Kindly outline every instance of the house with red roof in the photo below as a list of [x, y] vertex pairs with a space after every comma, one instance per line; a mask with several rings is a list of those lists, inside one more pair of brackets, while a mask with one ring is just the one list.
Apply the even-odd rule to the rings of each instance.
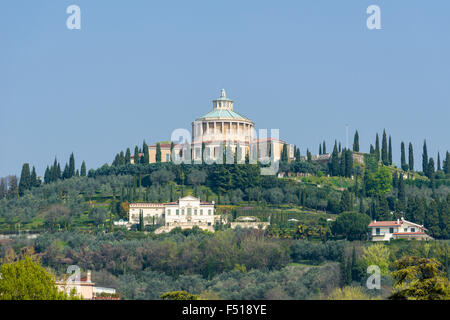
[[374, 221], [370, 223], [368, 227], [369, 227], [372, 241], [388, 241], [392, 239], [402, 239], [433, 240], [433, 238], [426, 233], [427, 229], [422, 225], [417, 224], [406, 220], [405, 221], [403, 217], [394, 221]]

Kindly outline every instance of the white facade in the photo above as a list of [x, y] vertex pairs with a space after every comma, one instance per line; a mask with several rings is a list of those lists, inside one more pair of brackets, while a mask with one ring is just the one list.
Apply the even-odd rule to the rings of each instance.
[[141, 213], [145, 225], [162, 225], [161, 230], [157, 229], [154, 233], [167, 232], [174, 228], [179, 227], [186, 229], [196, 226], [207, 230], [214, 231], [215, 222], [221, 218], [215, 215], [215, 207], [214, 202], [204, 202], [199, 199], [192, 196], [186, 196], [175, 202], [161, 204], [151, 203], [130, 203], [129, 220], [131, 224], [138, 224]]
[[433, 238], [425, 233], [426, 229], [421, 225], [416, 224], [412, 222], [407, 221], [402, 218], [395, 221], [374, 221], [369, 224], [369, 228], [371, 229], [371, 235], [372, 241], [388, 241], [392, 239], [413, 239], [428, 240]]

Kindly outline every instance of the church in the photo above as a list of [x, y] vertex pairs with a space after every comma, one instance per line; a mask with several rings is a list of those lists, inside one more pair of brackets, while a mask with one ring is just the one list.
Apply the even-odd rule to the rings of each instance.
[[[225, 148], [236, 154], [238, 163], [243, 163], [247, 154], [259, 160], [270, 157], [275, 161], [280, 161], [283, 147], [286, 143], [282, 140], [270, 137], [261, 139], [257, 139], [255, 125], [253, 121], [234, 110], [234, 101], [227, 97], [225, 89], [220, 90], [220, 97], [212, 101], [212, 110], [202, 116], [195, 119], [192, 123], [192, 140], [188, 147], [180, 145], [168, 143], [163, 143], [159, 145], [161, 153], [161, 162], [167, 162], [171, 161], [173, 157], [177, 159], [184, 159], [187, 152], [191, 154], [190, 158], [195, 162], [200, 162], [206, 158], [214, 161], [222, 159]], [[149, 146], [149, 163], [156, 163], [157, 144]], [[294, 159], [294, 146], [287, 143], [288, 159]], [[131, 156], [131, 163], [134, 163], [134, 156]], [[185, 153], [183, 157], [183, 150]]]

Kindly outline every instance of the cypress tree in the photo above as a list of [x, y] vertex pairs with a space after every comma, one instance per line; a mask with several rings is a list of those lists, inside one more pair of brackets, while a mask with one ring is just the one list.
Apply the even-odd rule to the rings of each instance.
[[147, 164], [149, 163], [149, 151], [148, 146], [145, 141], [145, 139], [143, 143], [142, 151], [144, 155], [142, 159], [142, 163]]
[[345, 176], [346, 163], [346, 159], [345, 155], [346, 151], [345, 148], [341, 153], [340, 162], [339, 175], [341, 176]]
[[308, 148], [307, 150], [307, 161], [310, 162], [312, 161], [312, 155], [310, 151], [309, 150]]
[[341, 143], [340, 141], [339, 143], [339, 147], [338, 150], [340, 154], [342, 152]]
[[70, 178], [74, 176], [75, 174], [75, 162], [74, 155], [75, 154], [71, 153], [69, 161], [68, 174], [68, 178]]
[[388, 150], [387, 139], [385, 130], [383, 130], [382, 141], [381, 158], [383, 165], [389, 165], [388, 154]]
[[377, 132], [376, 137], [375, 149], [376, 159], [378, 163], [380, 160], [380, 146], [378, 133]]
[[404, 187], [403, 173], [401, 173], [399, 178], [398, 185], [398, 197], [399, 201], [405, 202], [404, 201], [406, 200], [405, 185]]
[[359, 135], [357, 129], [354, 136], [353, 149], [354, 152], [359, 152]]
[[370, 149], [369, 153], [371, 154], [375, 154], [375, 150], [372, 144], [370, 144]]
[[323, 154], [327, 154], [326, 148], [326, 144], [324, 140], [323, 142], [322, 147], [322, 152]]
[[428, 176], [430, 179], [434, 177], [435, 172], [435, 168], [434, 159], [431, 157], [430, 156], [428, 163], [428, 167], [427, 172]]
[[156, 162], [159, 162], [157, 163], [161, 162], [161, 148], [160, 143], [157, 143], [156, 146]]
[[351, 211], [353, 206], [352, 206], [350, 194], [348, 190], [346, 188], [341, 195], [340, 208], [340, 212], [346, 212]]
[[426, 140], [425, 140], [423, 145], [422, 162], [422, 168], [425, 175], [428, 176], [428, 155], [427, 151]]
[[44, 182], [45, 184], [49, 184], [51, 182], [50, 179], [51, 179], [50, 176], [50, 171], [48, 166], [47, 165], [44, 175]]
[[35, 187], [39, 186], [39, 183], [37, 177], [36, 171], [34, 166], [33, 165], [30, 179], [30, 187]]
[[331, 174], [334, 176], [338, 176], [339, 174], [339, 162], [337, 146], [337, 143], [336, 140], [334, 146], [333, 151], [331, 157]]
[[129, 164], [131, 159], [131, 153], [130, 148], [128, 148], [126, 149], [125, 158], [125, 164]]
[[287, 145], [286, 143], [284, 144], [283, 145], [281, 157], [281, 161], [286, 162], [288, 162], [288, 156]]
[[450, 174], [450, 154], [447, 150], [446, 155], [446, 157], [444, 162], [443, 165], [443, 170], [445, 174]]
[[296, 162], [300, 162], [301, 158], [300, 152], [300, 148], [296, 148], [296, 155], [295, 153]]
[[322, 146], [323, 145], [319, 144], [319, 155], [322, 155]]
[[345, 175], [346, 177], [350, 177], [352, 176], [353, 166], [353, 158], [352, 151], [350, 150], [346, 150], [344, 154], [345, 156]]
[[409, 167], [408, 166], [406, 162], [405, 145], [403, 141], [401, 143], [401, 166], [402, 170], [407, 171]]
[[414, 156], [412, 143], [409, 143], [409, 159], [408, 163], [409, 169], [410, 171], [414, 171]]
[[23, 196], [26, 190], [29, 190], [31, 186], [31, 179], [30, 168], [28, 163], [24, 163], [22, 167], [22, 168], [19, 185], [18, 186], [18, 191], [20, 196]]
[[391, 136], [389, 136], [389, 142], [388, 146], [389, 144], [388, 151], [388, 159], [389, 165], [392, 165], [392, 157], [393, 159], [392, 150], [392, 145]]
[[438, 151], [437, 160], [437, 171], [441, 171], [441, 163], [440, 154]]
[[81, 167], [80, 172], [80, 176], [84, 177], [85, 175], [86, 177], [86, 166], [85, 161], [83, 161]]
[[139, 149], [138, 146], [135, 146], [134, 155], [134, 164], [136, 164], [140, 163]]

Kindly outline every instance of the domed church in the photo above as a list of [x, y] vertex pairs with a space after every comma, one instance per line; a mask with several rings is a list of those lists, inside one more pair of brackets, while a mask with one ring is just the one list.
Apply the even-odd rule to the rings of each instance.
[[221, 151], [221, 144], [231, 149], [234, 153], [239, 151], [243, 158], [249, 151], [250, 145], [254, 138], [254, 125], [253, 121], [234, 111], [234, 102], [226, 96], [225, 89], [222, 89], [219, 98], [213, 101], [213, 109], [209, 112], [195, 120], [192, 124], [192, 152], [193, 160], [200, 160], [202, 153], [202, 145], [204, 142], [206, 156], [212, 159], [216, 159], [219, 155], [222, 156]]

